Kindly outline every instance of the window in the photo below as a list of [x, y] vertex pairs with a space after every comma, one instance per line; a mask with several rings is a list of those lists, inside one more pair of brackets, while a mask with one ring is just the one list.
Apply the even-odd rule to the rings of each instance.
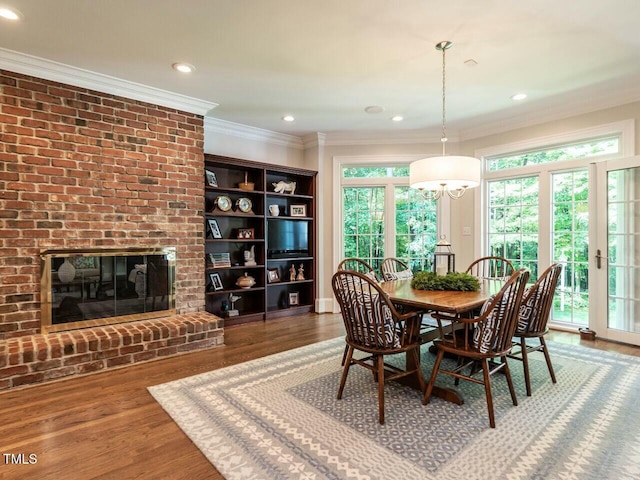
[[437, 239], [437, 201], [426, 200], [416, 191], [409, 188], [409, 168], [407, 163], [399, 165], [375, 164], [362, 165], [352, 164], [339, 165], [341, 192], [341, 211], [343, 230], [340, 240], [339, 260], [350, 257], [356, 257], [366, 261], [379, 272], [382, 259], [389, 257], [396, 257], [407, 263], [415, 271], [431, 268], [431, 259]]
[[364, 260], [378, 270], [385, 255], [384, 240], [384, 187], [344, 187], [343, 192], [343, 204], [345, 205], [343, 218], [344, 232], [344, 258], [356, 257]]
[[565, 173], [552, 174], [552, 206], [553, 210], [552, 225], [552, 245], [553, 259], [562, 263], [564, 271], [557, 289], [555, 315], [555, 320], [568, 323], [584, 325], [588, 324], [588, 233], [589, 219], [588, 196], [588, 171], [584, 169]]
[[395, 188], [395, 257], [405, 261], [413, 271], [431, 270], [431, 256], [435, 249], [437, 241], [437, 202], [433, 200], [426, 200], [415, 190], [407, 186], [396, 187]]
[[492, 181], [488, 184], [489, 197], [488, 236], [489, 254], [509, 259], [518, 268], [525, 267], [530, 269], [532, 277], [537, 278], [538, 268], [538, 238], [539, 234], [538, 215], [538, 176]]
[[619, 138], [617, 136], [608, 138], [584, 141], [572, 144], [551, 147], [530, 152], [491, 158], [487, 158], [487, 171], [493, 171], [505, 170], [530, 165], [539, 165], [554, 162], [598, 156], [602, 155], [618, 153], [620, 148]]
[[590, 164], [620, 156], [624, 149], [633, 149], [633, 125], [628, 121], [550, 138], [539, 142], [533, 141], [501, 148], [502, 152], [484, 152], [485, 166], [482, 236], [482, 253], [507, 257], [518, 268], [527, 266], [531, 271], [530, 283], [536, 280], [542, 268], [557, 261], [564, 266], [554, 301], [551, 321], [557, 324], [584, 326], [589, 325], [589, 237], [591, 224], [589, 214], [592, 209], [589, 203]]

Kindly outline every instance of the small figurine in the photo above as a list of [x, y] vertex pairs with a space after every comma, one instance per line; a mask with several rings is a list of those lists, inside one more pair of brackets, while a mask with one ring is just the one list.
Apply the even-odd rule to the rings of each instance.
[[250, 250], [246, 250], [243, 252], [244, 264], [246, 266], [254, 266], [256, 265], [255, 254], [255, 246], [251, 246]]
[[295, 192], [296, 186], [296, 182], [290, 181], [288, 182], [284, 181], [281, 181], [277, 182], [273, 182], [272, 184], [274, 187], [274, 192], [277, 193], [284, 193], [289, 192], [292, 194], [296, 193]]
[[296, 265], [292, 264], [289, 270], [290, 276], [290, 281], [292, 282], [296, 280], [296, 271], [295, 266]]
[[304, 273], [304, 267], [301, 263], [296, 277], [296, 281], [301, 281], [305, 280]]
[[232, 316], [237, 316], [239, 315], [239, 311], [235, 308], [235, 304], [241, 297], [242, 296], [234, 295], [230, 292], [228, 297], [230, 305], [230, 309], [227, 312], [227, 316], [231, 317]]

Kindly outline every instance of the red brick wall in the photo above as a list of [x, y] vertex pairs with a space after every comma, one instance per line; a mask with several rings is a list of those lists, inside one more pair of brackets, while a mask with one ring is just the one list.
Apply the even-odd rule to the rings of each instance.
[[176, 307], [179, 314], [204, 310], [203, 219], [203, 120], [201, 116], [124, 98], [0, 70], [0, 339], [40, 333], [40, 251], [47, 249], [72, 248], [108, 248], [150, 246], [177, 246]]

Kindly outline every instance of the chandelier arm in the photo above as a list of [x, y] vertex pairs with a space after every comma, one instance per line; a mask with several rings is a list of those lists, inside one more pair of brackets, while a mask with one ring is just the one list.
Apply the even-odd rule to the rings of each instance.
[[465, 193], [467, 189], [467, 187], [461, 187], [461, 188], [451, 191], [453, 190], [447, 190], [447, 193], [451, 199], [460, 199]]
[[442, 197], [444, 189], [436, 190], [432, 190], [418, 189], [418, 192], [424, 200], [430, 201], [434, 200], [436, 201], [440, 199]]

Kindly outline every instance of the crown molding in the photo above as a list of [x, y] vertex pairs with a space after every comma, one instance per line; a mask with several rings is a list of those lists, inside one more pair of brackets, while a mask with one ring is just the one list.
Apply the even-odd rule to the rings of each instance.
[[[423, 131], [410, 130], [412, 131], [386, 131], [364, 132], [328, 132], [326, 135], [326, 146], [347, 146], [370, 145], [416, 144], [441, 144], [440, 137], [433, 134], [428, 134]], [[448, 135], [448, 142], [453, 143], [458, 142], [458, 138], [452, 135]]]
[[205, 135], [214, 133], [242, 138], [247, 140], [263, 142], [295, 149], [304, 150], [303, 140], [299, 137], [250, 126], [210, 117], [205, 117], [204, 122], [204, 127]]
[[326, 134], [321, 132], [316, 132], [314, 133], [308, 134], [302, 137], [302, 141], [303, 143], [304, 149], [319, 147], [324, 147], [326, 144]]
[[0, 48], [0, 69], [2, 69], [74, 86], [111, 94], [191, 113], [203, 116], [219, 105], [218, 104], [170, 92], [152, 87], [81, 69], [60, 63], [10, 50]]
[[531, 127], [545, 123], [587, 114], [640, 101], [640, 86], [633, 86], [625, 89], [612, 89], [608, 94], [592, 97], [586, 104], [583, 100], [577, 99], [572, 102], [560, 102], [555, 99], [547, 101], [547, 106], [542, 106], [532, 113], [514, 115], [509, 118], [492, 121], [483, 121], [482, 125], [460, 130], [460, 142], [489, 136], [519, 129]]

